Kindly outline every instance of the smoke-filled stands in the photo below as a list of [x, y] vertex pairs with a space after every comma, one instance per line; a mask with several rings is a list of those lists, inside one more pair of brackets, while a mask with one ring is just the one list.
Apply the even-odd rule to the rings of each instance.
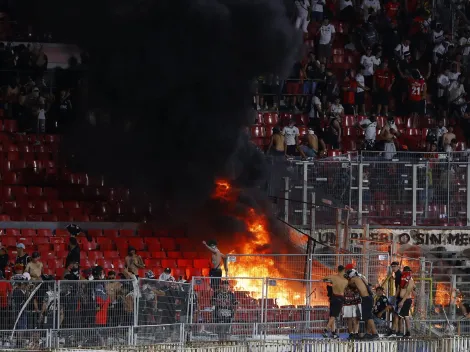
[[[303, 31], [304, 51], [297, 59], [287, 80], [282, 82], [275, 74], [258, 77], [254, 102], [257, 112], [256, 120], [250, 131], [253, 142], [263, 150], [267, 149], [272, 139], [274, 126], [281, 130], [294, 118], [299, 134], [297, 150], [288, 152], [288, 156], [305, 157], [334, 156], [348, 151], [365, 150], [384, 151], [384, 145], [391, 141], [381, 130], [390, 124], [394, 130], [393, 148], [397, 150], [418, 151], [464, 151], [469, 138], [469, 115], [466, 109], [469, 80], [467, 40], [468, 32], [462, 27], [452, 33], [450, 23], [445, 16], [438, 19], [431, 17], [429, 3], [407, 3], [404, 8], [402, 3], [395, 1], [365, 1], [360, 8], [343, 1], [339, 7], [337, 2], [326, 3], [298, 0], [297, 5], [297, 27]], [[453, 138], [448, 140], [441, 138], [449, 126], [455, 127]], [[304, 155], [301, 150], [306, 147], [315, 151], [310, 155]], [[314, 134], [317, 141], [309, 139], [308, 134]], [[413, 81], [422, 82], [420, 86], [413, 86]], [[391, 125], [388, 116], [395, 118]]]

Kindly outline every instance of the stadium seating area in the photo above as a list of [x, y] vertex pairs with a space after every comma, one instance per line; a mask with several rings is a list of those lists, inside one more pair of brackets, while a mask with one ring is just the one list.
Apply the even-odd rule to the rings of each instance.
[[[253, 143], [263, 150], [264, 150], [269, 143], [272, 135], [272, 128], [276, 126], [286, 126], [289, 120], [293, 118], [296, 120], [296, 125], [299, 129], [301, 138], [307, 133], [308, 121], [309, 119], [307, 114], [302, 114], [286, 112], [257, 112], [257, 123], [251, 126], [250, 132]], [[425, 118], [422, 122], [423, 128], [411, 128], [410, 117], [395, 117], [395, 122], [401, 134], [399, 141], [401, 145], [406, 145], [410, 151], [425, 151], [425, 141], [429, 128], [436, 126], [436, 120], [431, 118]], [[341, 150], [334, 150], [329, 148], [327, 156], [336, 156], [349, 151], [354, 151], [358, 150], [363, 141], [364, 130], [356, 127], [357, 123], [367, 118], [366, 116], [345, 115], [342, 121], [342, 129], [343, 133]], [[461, 128], [454, 131], [459, 141], [457, 145], [457, 151], [461, 151], [466, 150], [466, 145]], [[377, 135], [385, 124], [387, 118], [382, 116], [377, 116]], [[444, 125], [455, 124], [455, 120], [444, 119]], [[323, 129], [327, 122], [323, 122]]]
[[[92, 238], [91, 243], [84, 237], [77, 237], [81, 250], [81, 258], [80, 265], [82, 269], [90, 268], [95, 265], [101, 265], [106, 271], [111, 270], [121, 271], [124, 267], [124, 258], [127, 254], [128, 247], [133, 246], [144, 260], [146, 268], [139, 271], [139, 276], [144, 278], [144, 271], [151, 270], [157, 275], [161, 274], [166, 267], [172, 268], [172, 275], [176, 278], [181, 277], [190, 278], [194, 276], [208, 276], [209, 261], [206, 253], [195, 252], [194, 244], [182, 233], [175, 231], [168, 233], [156, 233], [151, 230], [108, 230], [95, 229], [87, 232]], [[50, 229], [18, 229], [8, 228], [0, 237], [1, 245], [5, 247], [11, 258], [16, 257], [16, 245], [20, 243], [24, 244], [28, 255], [37, 250], [41, 255], [41, 261], [44, 265], [46, 274], [54, 275], [58, 278], [62, 278], [65, 270], [64, 262], [68, 252], [67, 246], [70, 235], [68, 231], [59, 229], [54, 231]], [[12, 273], [7, 269], [7, 276]]]

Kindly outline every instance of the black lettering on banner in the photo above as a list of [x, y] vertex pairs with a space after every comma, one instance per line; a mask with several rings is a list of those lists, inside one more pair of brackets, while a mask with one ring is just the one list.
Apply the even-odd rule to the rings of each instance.
[[461, 234], [457, 233], [454, 235], [450, 233], [449, 233], [447, 237], [447, 244], [451, 245], [452, 244], [459, 246], [461, 241], [460, 240], [460, 235]]
[[357, 233], [351, 233], [350, 236], [351, 239], [356, 239], [360, 238], [360, 235]]
[[442, 233], [438, 233], [440, 234], [430, 234], [429, 239], [430, 244], [433, 245], [441, 245], [442, 243]]
[[415, 241], [416, 245], [420, 245], [424, 244], [425, 240], [424, 242], [424, 236], [426, 236], [422, 233], [417, 233], [416, 236]]
[[468, 233], [461, 233], [460, 236], [460, 245], [461, 245], [465, 246], [469, 244], [469, 237]]
[[399, 238], [399, 243], [401, 244], [405, 244], [409, 243], [411, 239], [410, 235], [406, 233], [403, 233], [399, 235], [398, 240]]

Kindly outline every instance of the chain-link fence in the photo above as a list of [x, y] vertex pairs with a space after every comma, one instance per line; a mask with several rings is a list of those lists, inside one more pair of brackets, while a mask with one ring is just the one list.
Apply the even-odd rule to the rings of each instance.
[[[465, 152], [439, 153], [397, 152], [392, 160], [386, 160], [380, 152], [362, 152], [361, 156], [350, 155], [340, 158], [304, 162], [292, 161], [285, 172], [278, 175], [280, 179], [270, 181], [270, 185], [276, 183], [276, 187], [268, 187], [271, 197], [275, 198], [274, 211], [279, 219], [297, 228], [317, 234], [334, 229], [336, 241], [340, 240], [340, 231], [336, 230], [339, 223], [345, 226], [357, 224], [417, 226], [448, 225], [470, 225], [468, 216], [470, 205], [467, 199], [467, 190], [470, 184], [469, 154]], [[331, 211], [331, 207], [341, 209], [346, 207], [350, 210], [340, 215]], [[323, 236], [317, 239], [327, 243], [336, 243]]]

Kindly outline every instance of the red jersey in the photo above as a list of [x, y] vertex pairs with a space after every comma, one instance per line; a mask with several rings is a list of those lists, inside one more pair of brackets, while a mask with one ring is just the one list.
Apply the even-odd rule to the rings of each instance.
[[413, 22], [410, 31], [410, 35], [413, 35], [422, 32], [422, 33], [426, 33], [427, 32], [427, 28], [425, 25], [425, 19], [419, 16], [413, 20]]
[[388, 69], [377, 69], [374, 74], [376, 82], [376, 84], [378, 88], [388, 90], [389, 86], [391, 85], [395, 78], [394, 74]]
[[391, 19], [394, 20], [396, 19], [400, 6], [401, 5], [397, 2], [388, 2], [385, 6], [386, 12], [386, 16]]
[[424, 99], [423, 93], [424, 95], [425, 84], [426, 84], [424, 79], [420, 79], [416, 80], [412, 78], [408, 78], [409, 88], [409, 99], [412, 101], [420, 101]]
[[354, 79], [350, 78], [348, 82], [343, 82], [342, 88], [344, 88], [347, 90], [343, 90], [343, 103], [346, 104], [354, 105], [355, 103], [355, 95], [357, 86], [357, 82]]

